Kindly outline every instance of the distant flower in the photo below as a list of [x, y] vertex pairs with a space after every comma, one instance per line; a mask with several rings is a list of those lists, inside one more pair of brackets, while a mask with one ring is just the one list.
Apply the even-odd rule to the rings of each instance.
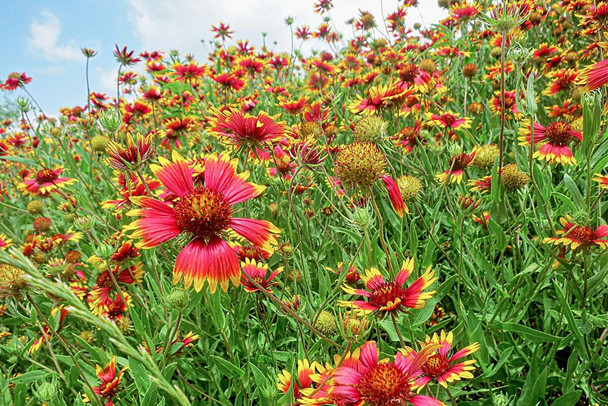
[[34, 177], [29, 179], [25, 179], [18, 187], [21, 192], [27, 195], [38, 195], [47, 196], [51, 192], [72, 184], [76, 182], [76, 180], [71, 178], [62, 177], [63, 168], [60, 167], [53, 170], [48, 168], [38, 171]]
[[592, 247], [597, 246], [604, 250], [608, 248], [608, 240], [603, 238], [608, 236], [608, 225], [603, 225], [599, 226], [595, 229], [585, 225], [579, 225], [572, 222], [570, 216], [560, 218], [560, 222], [564, 229], [556, 231], [557, 237], [551, 237], [543, 239], [543, 243], [568, 246], [573, 250], [583, 249], [585, 252]]
[[447, 183], [461, 183], [464, 173], [465, 169], [469, 167], [472, 163], [476, 153], [474, 150], [471, 154], [461, 153], [451, 157], [449, 163], [449, 168], [445, 172], [434, 175], [439, 183], [443, 185]]
[[20, 73], [14, 72], [9, 75], [7, 79], [4, 83], [0, 84], [0, 89], [8, 90], [9, 91], [13, 91], [31, 82], [33, 78], [27, 77], [25, 73]]
[[87, 48], [81, 48], [81, 51], [85, 57], [90, 58], [94, 57], [97, 53], [95, 50]]
[[271, 286], [277, 285], [277, 282], [272, 282], [283, 269], [279, 268], [267, 276], [269, 269], [267, 264], [258, 263], [254, 260], [246, 259], [242, 266], [242, 270], [243, 274], [241, 278], [241, 283], [247, 292], [252, 293], [261, 290], [255, 286], [245, 275], [255, 281], [267, 291], [267, 292], [272, 293]]
[[[116, 363], [116, 357], [113, 355], [110, 361], [103, 369], [99, 364], [96, 368], [96, 375], [101, 381], [100, 385], [96, 386], [93, 386], [94, 393], [104, 399], [108, 399], [104, 406], [114, 406], [113, 399], [119, 391], [119, 387], [124, 371], [129, 367], [125, 367], [117, 372]], [[91, 402], [87, 395], [83, 395], [83, 402]]]
[[368, 312], [377, 312], [381, 318], [393, 313], [405, 312], [409, 309], [419, 309], [423, 307], [426, 300], [432, 297], [435, 291], [424, 291], [437, 280], [430, 266], [426, 270], [422, 276], [417, 279], [409, 286], [405, 288], [405, 283], [413, 271], [414, 267], [414, 259], [409, 257], [404, 263], [395, 280], [386, 280], [377, 268], [372, 268], [360, 275], [361, 279], [365, 284], [366, 289], [357, 289], [346, 285], [342, 288], [348, 293], [365, 297], [367, 301], [358, 300], [340, 302], [340, 306], [350, 306]]
[[[477, 342], [451, 354], [453, 339], [453, 332], [447, 334], [442, 329], [439, 337], [435, 332], [431, 338], [427, 336], [424, 345], [441, 345], [438, 349], [430, 353], [428, 357], [421, 368], [424, 375], [416, 380], [416, 385], [423, 386], [430, 382], [435, 382], [446, 388], [449, 383], [462, 379], [471, 379], [474, 377], [471, 372], [475, 369], [472, 365], [477, 361], [469, 360], [457, 362], [464, 357], [472, 354], [477, 351], [480, 347]], [[415, 355], [416, 351], [410, 354]]]
[[185, 64], [183, 63], [176, 63], [173, 67], [173, 75], [177, 81], [188, 82], [194, 79], [199, 78], [203, 76], [207, 73], [208, 68], [205, 66], [200, 66], [195, 62], [190, 62]]
[[235, 32], [230, 29], [230, 26], [222, 22], [220, 22], [219, 26], [212, 26], [211, 31], [215, 34], [213, 38], [220, 39], [220, 37], [223, 42], [226, 39], [231, 39], [233, 33]]
[[437, 126], [443, 128], [455, 129], [462, 128], [470, 128], [472, 120], [468, 117], [460, 118], [457, 114], [450, 112], [445, 112], [441, 114], [426, 113], [426, 118], [429, 124]]
[[106, 149], [106, 152], [108, 156], [105, 160], [106, 164], [117, 170], [133, 170], [139, 167], [151, 157], [154, 151], [152, 144], [152, 136], [150, 135], [144, 136], [138, 132], [134, 140], [132, 134], [127, 134], [127, 145], [124, 146], [114, 141], [111, 141]]
[[127, 46], [124, 46], [122, 50], [116, 45], [113, 55], [120, 64], [124, 66], [131, 66], [141, 61], [140, 57], [134, 57], [134, 51], [128, 51]]
[[283, 122], [276, 121], [277, 116], [271, 116], [263, 112], [254, 115], [244, 114], [237, 110], [224, 111], [212, 110], [213, 116], [211, 120], [211, 131], [221, 136], [226, 137], [229, 143], [239, 146], [245, 146], [249, 147], [254, 146], [258, 147], [278, 140], [286, 134], [287, 128]]

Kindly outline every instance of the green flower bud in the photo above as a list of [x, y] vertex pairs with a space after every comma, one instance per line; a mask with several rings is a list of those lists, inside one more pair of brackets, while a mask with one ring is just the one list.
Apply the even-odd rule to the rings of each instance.
[[43, 382], [36, 388], [35, 393], [36, 397], [43, 402], [47, 402], [53, 400], [58, 393], [58, 389], [56, 383], [52, 381], [53, 382]]
[[352, 226], [359, 229], [366, 230], [372, 225], [373, 219], [372, 213], [370, 211], [367, 207], [356, 207], [351, 216], [352, 220]]
[[187, 292], [182, 289], [175, 289], [167, 296], [166, 301], [168, 307], [173, 309], [182, 310], [188, 305], [189, 301], [189, 297]]
[[104, 112], [99, 121], [102, 127], [111, 133], [116, 132], [122, 123], [122, 118], [120, 114], [115, 109], [111, 109]]
[[90, 217], [79, 217], [77, 218], [76, 219], [75, 224], [78, 229], [82, 231], [90, 231], [93, 227], [95, 223], [95, 222], [94, 218]]
[[114, 252], [114, 248], [111, 246], [107, 244], [102, 244], [97, 247], [95, 254], [101, 258], [107, 258], [111, 256]]

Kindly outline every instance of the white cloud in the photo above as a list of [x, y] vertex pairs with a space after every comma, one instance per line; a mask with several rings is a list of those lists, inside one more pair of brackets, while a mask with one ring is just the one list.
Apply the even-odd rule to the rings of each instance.
[[[177, 49], [184, 53], [192, 53], [197, 56], [205, 55], [209, 48], [204, 47], [200, 40], [212, 40], [211, 25], [216, 25], [221, 21], [228, 24], [235, 33], [233, 39], [249, 39], [253, 45], [262, 45], [262, 31], [268, 32], [266, 44], [270, 49], [277, 41], [276, 50], [289, 50], [291, 40], [289, 30], [284, 21], [287, 16], [295, 17], [295, 26], [308, 25], [313, 29], [321, 23], [321, 17], [313, 13], [314, 0], [287, 1], [283, 0], [227, 0], [223, 1], [211, 0], [173, 0], [169, 2], [162, 0], [126, 0], [131, 9], [131, 16], [135, 33], [142, 43], [143, 50], [164, 50]], [[372, 12], [379, 22], [380, 29], [385, 30], [381, 21], [381, 1], [359, 0], [336, 0], [330, 14], [338, 30], [350, 38], [351, 29], [344, 23], [348, 19], [358, 15], [359, 9]], [[445, 11], [439, 8], [435, 1], [423, 0], [418, 9], [411, 9], [406, 21], [410, 26], [415, 22], [434, 23], [446, 16]], [[398, 0], [384, 0], [384, 16], [396, 10]]]
[[106, 93], [110, 97], [116, 97], [117, 69], [106, 69], [99, 67], [93, 67], [93, 74], [90, 75], [91, 79], [91, 90], [93, 91]]
[[62, 29], [60, 20], [52, 13], [48, 11], [42, 11], [39, 17], [33, 21], [30, 27], [30, 33], [29, 44], [32, 51], [41, 52], [47, 60], [53, 61], [64, 60], [80, 60], [82, 57], [78, 48], [70, 44], [59, 44], [59, 37]]

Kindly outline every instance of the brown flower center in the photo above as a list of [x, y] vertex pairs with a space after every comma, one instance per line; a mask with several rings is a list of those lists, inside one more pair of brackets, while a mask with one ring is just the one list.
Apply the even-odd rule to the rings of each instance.
[[571, 125], [568, 124], [562, 121], [558, 121], [550, 124], [546, 127], [545, 132], [546, 137], [552, 144], [557, 145], [567, 145], [569, 141], [573, 138]]
[[108, 288], [113, 286], [113, 282], [110, 273], [107, 271], [105, 271], [98, 275], [97, 282], [97, 286], [102, 287]]
[[449, 362], [446, 356], [440, 355], [439, 353], [428, 358], [426, 362], [422, 367], [423, 372], [427, 375], [433, 378], [436, 378], [442, 375], [449, 367]]
[[376, 406], [387, 406], [403, 404], [399, 402], [409, 399], [411, 395], [411, 391], [410, 376], [401, 371], [392, 363], [382, 363], [374, 367], [363, 374], [358, 384], [353, 386], [360, 392], [362, 398], [366, 404]]
[[419, 68], [415, 65], [413, 64], [406, 64], [399, 72], [399, 77], [403, 82], [412, 83], [419, 72]]
[[565, 237], [572, 239], [577, 240], [585, 244], [591, 244], [594, 239], [594, 230], [589, 227], [585, 226], [575, 226], [566, 233]]
[[405, 290], [395, 282], [391, 282], [383, 285], [373, 290], [371, 295], [369, 299], [369, 303], [375, 306], [381, 307], [386, 305], [390, 302], [394, 303], [398, 299], [405, 295]]
[[190, 233], [195, 237], [207, 240], [214, 237], [227, 228], [232, 217], [232, 210], [229, 204], [224, 197], [204, 187], [189, 195], [182, 197], [175, 206], [178, 227], [183, 230]]
[[36, 175], [35, 179], [36, 179], [37, 183], [42, 184], [47, 183], [51, 183], [58, 179], [60, 177], [52, 170], [48, 169], [44, 169], [39, 171]]

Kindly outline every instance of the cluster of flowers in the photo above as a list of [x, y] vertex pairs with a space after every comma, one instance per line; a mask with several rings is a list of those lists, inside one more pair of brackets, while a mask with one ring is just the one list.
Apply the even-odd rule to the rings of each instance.
[[[413, 258], [386, 248], [384, 222], [416, 211], [424, 220], [420, 202], [425, 183], [443, 191], [458, 190], [458, 208], [487, 231], [495, 220], [486, 209], [496, 189], [515, 195], [533, 183], [533, 165], [545, 165], [556, 172], [590, 159], [583, 135], [584, 95], [608, 84], [608, 60], [598, 60], [608, 48], [602, 40], [608, 19], [608, 3], [594, 1], [511, 1], [505, 6], [442, 0], [450, 15], [440, 23], [442, 29], [406, 28], [405, 17], [417, 1], [401, 1], [397, 10], [386, 17], [388, 37], [374, 40], [375, 17], [366, 11], [350, 21], [355, 35], [347, 44], [331, 23], [332, 0], [318, 0], [313, 7], [327, 19], [315, 30], [301, 25], [293, 35], [302, 42], [316, 37], [341, 52], [322, 52], [309, 57], [256, 49], [245, 40], [226, 46], [233, 33], [225, 22], [211, 28], [218, 41], [207, 64], [158, 51], [139, 54], [117, 47], [119, 100], [92, 91], [86, 106], [62, 109], [60, 120], [39, 116], [42, 131], [34, 131], [30, 120], [5, 121], [0, 129], [0, 155], [15, 163], [1, 168], [0, 199], [16, 207], [20, 198], [29, 217], [23, 229], [0, 234], [0, 250], [15, 246], [51, 279], [65, 282], [96, 316], [110, 320], [127, 333], [130, 327], [129, 311], [141, 298], [134, 292], [152, 282], [161, 285], [154, 263], [144, 260], [143, 249], [171, 264], [173, 284], [215, 294], [228, 291], [231, 285], [274, 302], [286, 314], [305, 321], [300, 307], [299, 270], [290, 267], [296, 239], [302, 240], [301, 217], [314, 219], [331, 239], [323, 218], [335, 215], [362, 230], [369, 249], [366, 267], [355, 252], [350, 265], [331, 272], [337, 287], [358, 300], [337, 300], [335, 308], [344, 308], [340, 332], [348, 346], [332, 341], [336, 324], [333, 313], [321, 309], [308, 325], [319, 337], [345, 350], [330, 363], [300, 359], [296, 371], [279, 373], [279, 391], [293, 394], [296, 404], [374, 405], [411, 404], [419, 406], [443, 404], [429, 387], [432, 383], [444, 388], [450, 399], [449, 383], [473, 377], [475, 360], [462, 360], [479, 349], [477, 342], [454, 351], [454, 333], [436, 330], [423, 341], [406, 343], [400, 335], [405, 313], [422, 309], [435, 292], [429, 289], [439, 280], [430, 266], [409, 284], [415, 269]], [[555, 266], [608, 247], [608, 226], [591, 224], [597, 205], [590, 204], [588, 222], [561, 217], [562, 228], [538, 241], [561, 247]], [[0, 299], [25, 297], [27, 284], [21, 269], [0, 263]], [[125, 369], [118, 371], [115, 356], [96, 372], [102, 383], [92, 390], [112, 405]], [[366, 343], [370, 323], [390, 320], [401, 345], [396, 351], [379, 335]], [[526, 51], [507, 53], [534, 31], [550, 24], [554, 41], [533, 44]], [[165, 342], [174, 356], [200, 338], [190, 331], [181, 340], [178, 328]], [[379, 225], [381, 255], [374, 257], [368, 233], [372, 208]], [[52, 339], [51, 326], [44, 325], [28, 347], [32, 355]], [[23, 88], [33, 79], [15, 72], [0, 87], [8, 92]], [[608, 185], [608, 175], [599, 172], [588, 179], [600, 201]], [[56, 305], [49, 314], [59, 319], [53, 332], [66, 328], [70, 309]], [[459, 28], [468, 43], [460, 49], [446, 33]], [[431, 329], [446, 314], [438, 304], [426, 326]], [[50, 146], [60, 146], [70, 167], [48, 152]], [[519, 134], [519, 143], [505, 136], [505, 122], [512, 124], [510, 135]], [[529, 163], [517, 159], [515, 151], [530, 151]], [[484, 84], [492, 87], [487, 101], [478, 94]], [[475, 59], [473, 49], [487, 50], [487, 59]], [[147, 353], [165, 352], [162, 346], [151, 347], [141, 344]], [[94, 190], [84, 179], [101, 183], [106, 190]], [[142, 62], [146, 80], [131, 68]], [[501, 126], [500, 139], [485, 125]], [[94, 333], [83, 331], [80, 338], [89, 342]], [[540, 83], [544, 88], [540, 96], [531, 93]], [[534, 85], [523, 92], [523, 77]], [[393, 261], [403, 259], [402, 268], [395, 271]], [[94, 50], [82, 50], [87, 59], [95, 56]], [[537, 100], [546, 107], [536, 116]], [[77, 198], [79, 188], [90, 196]], [[380, 350], [392, 357], [380, 360]]]

